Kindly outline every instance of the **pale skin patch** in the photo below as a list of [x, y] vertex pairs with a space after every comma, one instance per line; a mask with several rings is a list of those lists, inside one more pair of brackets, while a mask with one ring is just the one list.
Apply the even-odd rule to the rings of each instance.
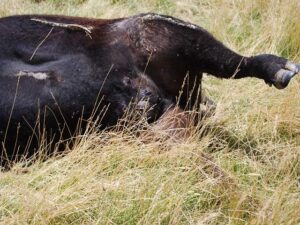
[[45, 79], [49, 78], [48, 74], [44, 72], [33, 72], [21, 71], [15, 75], [18, 77], [23, 77], [27, 76], [28, 77], [32, 77], [38, 80], [47, 80]]

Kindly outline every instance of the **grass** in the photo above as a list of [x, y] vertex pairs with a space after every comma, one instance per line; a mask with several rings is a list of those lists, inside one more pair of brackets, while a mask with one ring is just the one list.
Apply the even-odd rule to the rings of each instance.
[[[204, 80], [205, 89], [218, 103], [216, 115], [204, 122], [205, 132], [200, 134], [203, 129], [196, 130], [196, 134], [185, 140], [175, 142], [163, 135], [144, 142], [136, 137], [136, 131], [131, 127], [120, 130], [93, 133], [80, 139], [75, 147], [64, 157], [54, 157], [44, 162], [37, 162], [25, 168], [19, 163], [9, 172], [0, 172], [0, 224], [267, 224], [300, 224], [300, 113], [299, 78], [294, 79], [288, 88], [282, 91], [267, 87], [263, 82], [254, 79], [232, 80], [220, 80], [207, 76]], [[121, 17], [149, 11], [172, 15], [197, 24], [208, 30], [229, 47], [245, 55], [251, 55], [261, 53], [272, 53], [284, 56], [296, 61], [300, 61], [300, 32], [299, 13], [300, 5], [298, 0], [255, 0], [251, 1], [235, 0], [127, 0], [68, 0], [64, 1], [52, 0], [9, 0], [0, 2], [0, 16], [17, 14], [40, 13], [60, 14], [104, 18]], [[148, 134], [156, 133], [148, 126]]]

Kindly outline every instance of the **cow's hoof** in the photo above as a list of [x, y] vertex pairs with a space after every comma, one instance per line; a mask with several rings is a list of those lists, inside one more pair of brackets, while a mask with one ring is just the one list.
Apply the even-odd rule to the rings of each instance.
[[289, 62], [288, 61], [284, 69], [280, 69], [275, 75], [273, 85], [278, 89], [282, 89], [286, 87], [289, 83], [292, 78], [298, 73], [299, 73], [300, 69], [300, 64], [296, 64]]
[[282, 89], [286, 87], [289, 83], [293, 76], [294, 77], [297, 73], [295, 72], [282, 69], [278, 71], [275, 75], [275, 79], [274, 83], [273, 83], [276, 88], [278, 89]]

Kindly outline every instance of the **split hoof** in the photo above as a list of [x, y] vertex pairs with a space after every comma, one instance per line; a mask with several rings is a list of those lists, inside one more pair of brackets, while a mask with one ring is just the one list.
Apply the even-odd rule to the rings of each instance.
[[300, 64], [296, 64], [289, 62], [287, 62], [285, 66], [285, 69], [280, 69], [275, 75], [273, 85], [278, 89], [282, 89], [286, 87], [289, 83], [292, 78], [298, 73], [300, 72]]

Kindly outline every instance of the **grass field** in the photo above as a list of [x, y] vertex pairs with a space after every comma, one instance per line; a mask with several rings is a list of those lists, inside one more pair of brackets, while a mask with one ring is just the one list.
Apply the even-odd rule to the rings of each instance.
[[[204, 82], [205, 90], [218, 104], [216, 114], [205, 121], [201, 129], [195, 131], [193, 135], [185, 140], [176, 141], [163, 135], [144, 142], [137, 138], [133, 127], [114, 131], [93, 133], [82, 137], [72, 151], [64, 157], [56, 157], [44, 162], [37, 162], [25, 169], [18, 163], [10, 172], [0, 172], [0, 224], [175, 224], [300, 224], [300, 105], [299, 78], [294, 79], [288, 88], [280, 91], [269, 87], [262, 81], [253, 79], [233, 80], [220, 80], [205, 75]], [[207, 29], [228, 46], [241, 54], [250, 55], [261, 53], [273, 53], [300, 62], [300, 4], [298, 0], [141, 0], [1, 0], [0, 5], [0, 16], [34, 13], [58, 14], [105, 18], [121, 17], [149, 11], [171, 15], [197, 24]], [[144, 132], [156, 133], [150, 127]]]

